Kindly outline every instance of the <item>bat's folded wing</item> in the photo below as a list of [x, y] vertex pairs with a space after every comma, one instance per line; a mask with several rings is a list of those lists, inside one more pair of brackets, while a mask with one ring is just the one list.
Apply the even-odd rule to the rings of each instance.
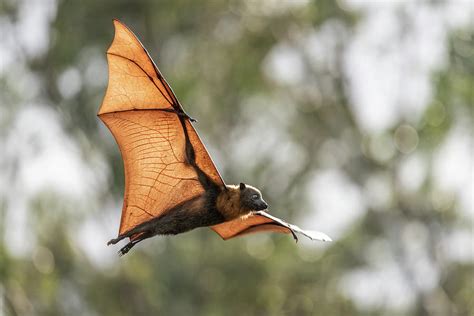
[[272, 232], [292, 234], [296, 241], [297, 239], [297, 234], [304, 235], [312, 240], [331, 241], [331, 238], [322, 232], [303, 230], [297, 226], [288, 223], [263, 211], [260, 211], [243, 218], [239, 218], [210, 227], [225, 240], [235, 237], [258, 232]]

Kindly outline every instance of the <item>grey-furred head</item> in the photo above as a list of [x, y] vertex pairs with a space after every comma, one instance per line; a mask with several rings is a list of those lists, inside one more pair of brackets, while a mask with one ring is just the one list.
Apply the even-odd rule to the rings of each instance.
[[253, 211], [258, 211], [267, 209], [268, 205], [263, 199], [260, 191], [256, 188], [252, 186], [244, 184], [245, 183], [240, 183], [239, 187], [240, 193], [240, 199], [241, 207]]

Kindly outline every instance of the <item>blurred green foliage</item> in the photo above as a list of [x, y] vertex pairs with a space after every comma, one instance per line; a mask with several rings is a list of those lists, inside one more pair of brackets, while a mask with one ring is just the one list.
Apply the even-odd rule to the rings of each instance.
[[[374, 266], [366, 251], [376, 241], [383, 240], [391, 259], [405, 274], [406, 282], [413, 292], [413, 305], [405, 315], [467, 315], [473, 312], [473, 264], [449, 261], [440, 246], [442, 238], [457, 227], [473, 227], [462, 220], [455, 197], [447, 197], [438, 209], [431, 203], [434, 190], [430, 173], [418, 191], [407, 193], [393, 183], [390, 203], [382, 212], [371, 208], [331, 245], [296, 243], [286, 236], [252, 236], [224, 242], [209, 230], [201, 229], [171, 238], [156, 238], [142, 243], [126, 256], [99, 265], [87, 255], [89, 247], [79, 233], [82, 224], [91, 219], [97, 222], [96, 229], [114, 233], [109, 218], [120, 216], [120, 206], [113, 203], [112, 212], [104, 213], [114, 201], [121, 201], [123, 188], [122, 161], [114, 140], [95, 115], [105, 91], [105, 52], [113, 36], [112, 17], [122, 20], [140, 37], [190, 115], [198, 119], [197, 126], [228, 183], [246, 182], [260, 186], [278, 216], [294, 221], [312, 212], [305, 189], [316, 170], [321, 169], [320, 146], [328, 139], [338, 140], [349, 153], [348, 158], [339, 168], [362, 189], [370, 177], [383, 173], [395, 184], [399, 167], [407, 155], [399, 151], [387, 160], [379, 161], [366, 147], [381, 135], [369, 135], [358, 127], [353, 116], [341, 66], [346, 39], [341, 35], [335, 58], [337, 67], [330, 71], [305, 64], [310, 78], [321, 76], [324, 80], [317, 83], [320, 94], [316, 99], [308, 91], [282, 85], [263, 75], [262, 64], [272, 48], [280, 43], [293, 45], [298, 34], [317, 29], [328, 20], [336, 21], [351, 31], [360, 17], [356, 13], [343, 9], [334, 1], [317, 1], [268, 14], [248, 13], [244, 1], [57, 1], [57, 11], [49, 26], [50, 43], [44, 54], [24, 57], [20, 70], [32, 74], [41, 81], [37, 101], [52, 107], [59, 114], [62, 126], [81, 149], [78, 154], [83, 161], [94, 164], [98, 156], [105, 158], [108, 169], [106, 186], [94, 187], [95, 201], [71, 197], [46, 189], [28, 201], [28, 226], [35, 244], [32, 255], [22, 257], [11, 254], [4, 236], [7, 212], [13, 207], [5, 196], [0, 196], [0, 282], [1, 310], [7, 315], [379, 315], [398, 315], [398, 311], [383, 304], [367, 309], [362, 308], [341, 289], [341, 278], [349, 272]], [[425, 157], [424, 163], [430, 166], [432, 152], [443, 142], [459, 114], [471, 115], [474, 98], [473, 30], [460, 30], [450, 35], [448, 67], [433, 76], [434, 97], [416, 128], [419, 137], [417, 151]], [[281, 155], [290, 155], [283, 145], [251, 154], [252, 161], [235, 159], [235, 143], [262, 116], [264, 129], [280, 130], [286, 139], [304, 151], [305, 158], [287, 168], [272, 164]], [[413, 223], [427, 234], [426, 250], [440, 275], [438, 284], [429, 291], [420, 290], [414, 281], [402, 232]], [[1, 78], [3, 116], [0, 120], [0, 137], [6, 135], [24, 101], [24, 94], [9, 85], [9, 73]], [[62, 74], [69, 69], [79, 71], [82, 83], [77, 94], [69, 98], [61, 92], [58, 83]], [[1, 19], [18, 20], [22, 6], [14, 1], [6, 1], [0, 7]], [[15, 160], [13, 156], [11, 164], [4, 164], [5, 175], [15, 179]], [[267, 141], [264, 131], [252, 140], [263, 149]], [[265, 101], [251, 103], [257, 96]], [[96, 240], [108, 251], [103, 240]], [[396, 126], [386, 134], [395, 134]]]

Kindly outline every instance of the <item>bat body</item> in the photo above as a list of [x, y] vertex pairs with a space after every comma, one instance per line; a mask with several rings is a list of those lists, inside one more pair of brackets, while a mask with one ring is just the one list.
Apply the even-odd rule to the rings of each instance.
[[142, 223], [126, 233], [121, 235], [117, 238], [111, 240], [108, 244], [114, 244], [123, 239], [137, 235], [128, 245], [121, 250], [122, 255], [132, 248], [135, 244], [144, 239], [157, 235], [174, 235], [186, 232], [196, 228], [216, 225], [240, 218], [244, 218], [268, 207], [266, 203], [262, 198], [259, 190], [253, 187], [242, 183], [238, 186], [230, 185], [208, 189], [205, 194], [177, 205], [161, 215], [149, 221]]
[[125, 254], [138, 242], [156, 235], [175, 235], [200, 227], [210, 227], [224, 239], [228, 239], [245, 234], [264, 231], [291, 233], [296, 240], [296, 232], [313, 239], [328, 241], [329, 237], [322, 233], [302, 230], [296, 226], [287, 223], [265, 212], [268, 206], [258, 189], [242, 183], [236, 186], [225, 184], [205, 148], [192, 124], [193, 120], [185, 113], [180, 103], [143, 46], [132, 32], [119, 21], [114, 20], [115, 30], [115, 37], [107, 53], [109, 68], [109, 84], [98, 115], [111, 131], [117, 141], [124, 161], [125, 175], [125, 190], [121, 221], [118, 238], [110, 240], [108, 244], [114, 244], [125, 238], [129, 238], [130, 242], [120, 250], [120, 254]]

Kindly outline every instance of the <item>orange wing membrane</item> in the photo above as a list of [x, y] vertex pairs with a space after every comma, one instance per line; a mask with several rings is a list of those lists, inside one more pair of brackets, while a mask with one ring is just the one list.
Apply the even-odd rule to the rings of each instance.
[[114, 20], [115, 34], [113, 41], [107, 52], [107, 56], [109, 69], [109, 81], [105, 97], [98, 113], [99, 114], [131, 110], [164, 109], [172, 110], [170, 109], [182, 110], [176, 98], [146, 50], [136, 36], [123, 24], [117, 20]]
[[260, 211], [243, 218], [239, 218], [210, 227], [225, 240], [253, 233], [262, 232], [273, 232], [291, 234], [297, 242], [298, 239], [297, 234], [304, 235], [312, 240], [331, 241], [331, 238], [321, 232], [315, 231], [303, 230], [297, 226], [286, 222], [263, 211]]
[[[100, 118], [112, 132], [119, 146], [124, 163], [125, 173], [125, 190], [119, 236], [159, 216], [174, 206], [202, 195], [206, 189], [202, 183], [202, 176], [219, 186], [225, 185], [193, 126], [190, 118], [186, 115], [174, 94], [145, 49], [135, 35], [121, 22], [114, 20], [115, 37], [107, 53], [109, 69], [109, 82], [105, 97], [98, 113]], [[193, 161], [189, 161], [189, 151], [192, 151]]]

